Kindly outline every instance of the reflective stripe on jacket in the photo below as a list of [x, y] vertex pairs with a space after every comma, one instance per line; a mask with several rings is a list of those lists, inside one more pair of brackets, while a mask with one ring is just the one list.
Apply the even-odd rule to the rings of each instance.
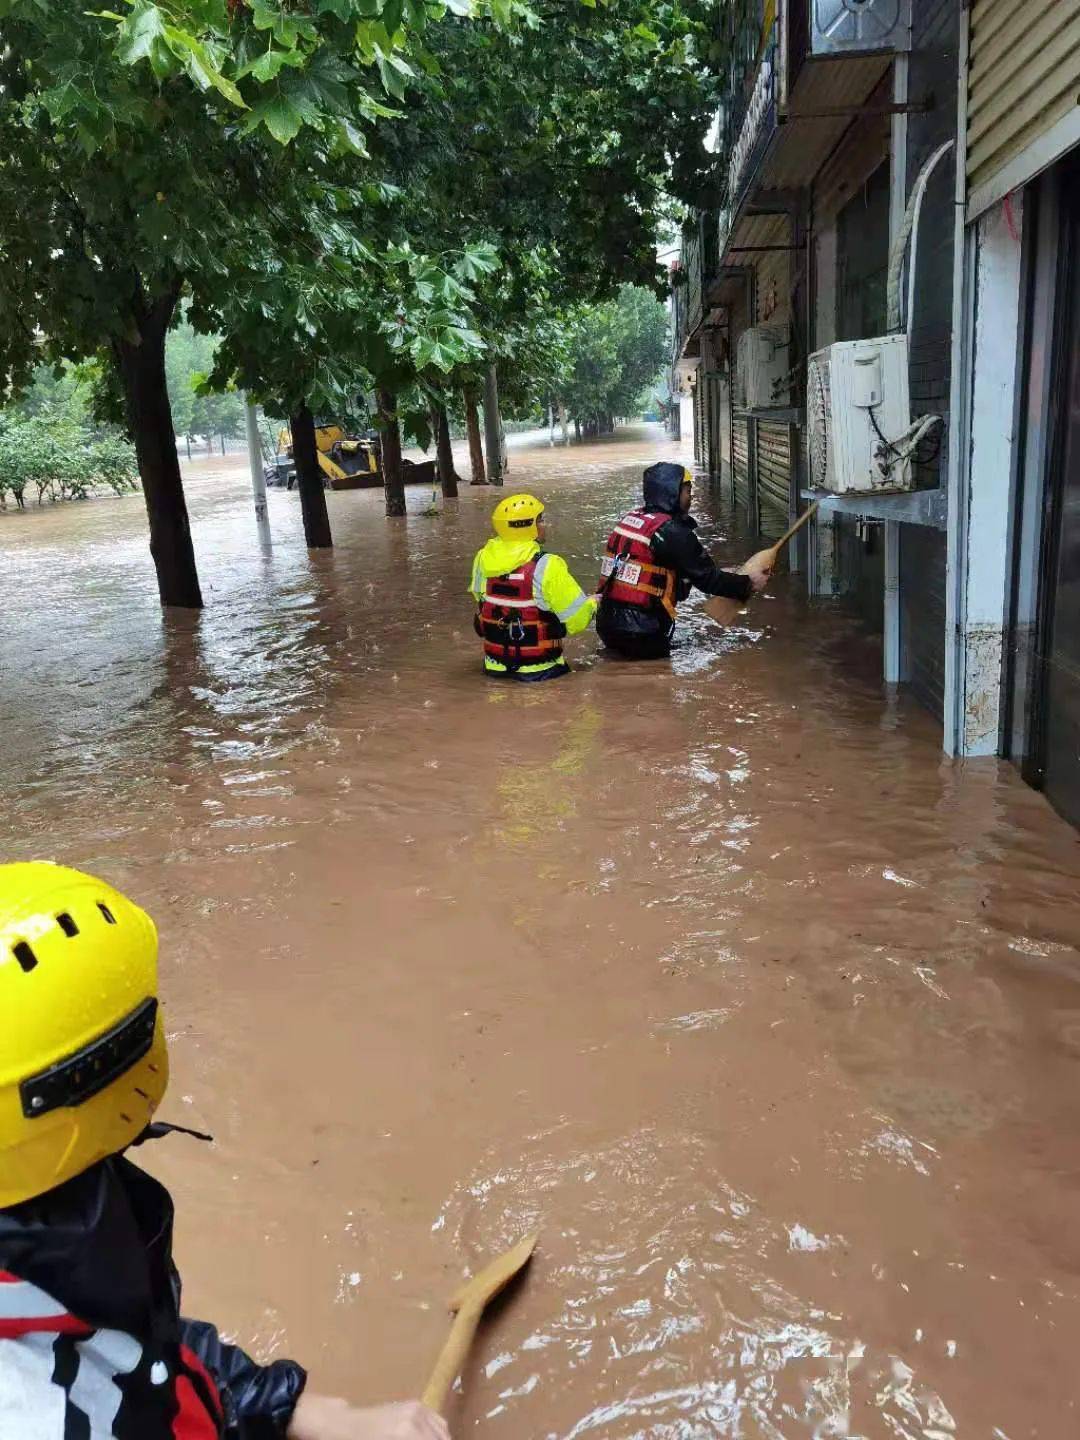
[[475, 557], [469, 589], [477, 604], [476, 629], [484, 640], [485, 666], [491, 673], [533, 675], [563, 664], [561, 638], [585, 631], [595, 615], [595, 602], [580, 588], [561, 556], [542, 552], [536, 541], [506, 541], [496, 538], [489, 541]]
[[172, 1202], [165, 1188], [122, 1156], [114, 1156], [40, 1197], [0, 1211], [0, 1440], [284, 1440], [306, 1377], [301, 1367], [282, 1359], [261, 1367], [240, 1349], [223, 1342], [214, 1327], [179, 1315], [179, 1280], [171, 1260]]
[[479, 625], [486, 661], [493, 661], [513, 672], [529, 666], [560, 662], [562, 658], [562, 641], [566, 627], [544, 606], [542, 580], [547, 556], [542, 556], [507, 574], [486, 578], [484, 596], [479, 605]]
[[201, 1362], [186, 1345], [146, 1347], [126, 1331], [90, 1327], [69, 1313], [43, 1289], [0, 1271], [0, 1438], [6, 1440], [103, 1440], [107, 1437], [159, 1437], [163, 1440], [220, 1440], [225, 1433], [222, 1403], [218, 1388]]

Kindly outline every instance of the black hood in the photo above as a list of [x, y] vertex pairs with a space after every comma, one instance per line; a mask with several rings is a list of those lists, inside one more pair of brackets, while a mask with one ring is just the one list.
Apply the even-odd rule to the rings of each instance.
[[145, 1342], [170, 1340], [178, 1325], [178, 1283], [171, 1257], [173, 1206], [167, 1191], [155, 1180], [120, 1156], [114, 1156], [39, 1198], [0, 1211], [0, 1267], [43, 1289], [90, 1326], [121, 1329]]
[[686, 478], [686, 472], [683, 466], [670, 462], [659, 462], [644, 470], [644, 506], [647, 511], [668, 513], [674, 515], [679, 512], [679, 498], [680, 490]]

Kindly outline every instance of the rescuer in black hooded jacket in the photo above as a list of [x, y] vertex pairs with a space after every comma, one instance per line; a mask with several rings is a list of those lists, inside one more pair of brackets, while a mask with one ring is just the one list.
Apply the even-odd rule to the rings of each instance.
[[690, 514], [692, 476], [682, 465], [660, 461], [644, 471], [643, 506], [620, 519], [608, 539], [598, 591], [601, 598], [595, 627], [604, 645], [627, 658], [662, 658], [670, 653], [677, 606], [695, 587], [703, 592], [744, 601], [767, 584], [769, 572], [748, 564], [739, 571], [727, 571], [717, 566], [696, 535], [697, 523]]

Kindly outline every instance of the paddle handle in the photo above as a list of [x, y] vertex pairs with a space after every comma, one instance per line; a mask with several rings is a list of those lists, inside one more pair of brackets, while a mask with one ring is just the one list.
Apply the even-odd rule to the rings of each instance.
[[816, 513], [821, 501], [814, 501], [807, 509], [776, 543], [771, 549], [774, 557], [778, 555], [780, 551], [809, 520]]
[[482, 1308], [470, 1307], [458, 1312], [421, 1397], [424, 1404], [431, 1410], [442, 1413], [454, 1381], [464, 1367], [483, 1313]]

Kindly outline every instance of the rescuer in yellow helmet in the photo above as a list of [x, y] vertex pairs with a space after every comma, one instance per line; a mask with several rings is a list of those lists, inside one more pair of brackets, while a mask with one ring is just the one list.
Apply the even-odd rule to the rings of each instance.
[[129, 1147], [173, 1128], [150, 1123], [167, 1087], [168, 1069], [164, 1028], [157, 993], [157, 934], [150, 916], [106, 883], [72, 869], [38, 862], [0, 865], [0, 1435], [6, 1440], [129, 1437], [150, 1440], [327, 1440], [448, 1440], [445, 1425], [419, 1403], [356, 1410], [344, 1401], [304, 1394], [305, 1371], [287, 1359], [262, 1367], [220, 1337], [212, 1325], [179, 1318], [179, 1281], [171, 1256], [173, 1205], [167, 1190], [122, 1154]]
[[543, 550], [545, 535], [543, 503], [530, 494], [511, 494], [499, 502], [491, 516], [495, 534], [475, 556], [469, 589], [478, 606], [474, 626], [483, 643], [486, 673], [519, 681], [543, 681], [570, 673], [563, 656], [562, 638], [585, 630], [595, 615], [595, 600], [581, 589], [561, 557]]

